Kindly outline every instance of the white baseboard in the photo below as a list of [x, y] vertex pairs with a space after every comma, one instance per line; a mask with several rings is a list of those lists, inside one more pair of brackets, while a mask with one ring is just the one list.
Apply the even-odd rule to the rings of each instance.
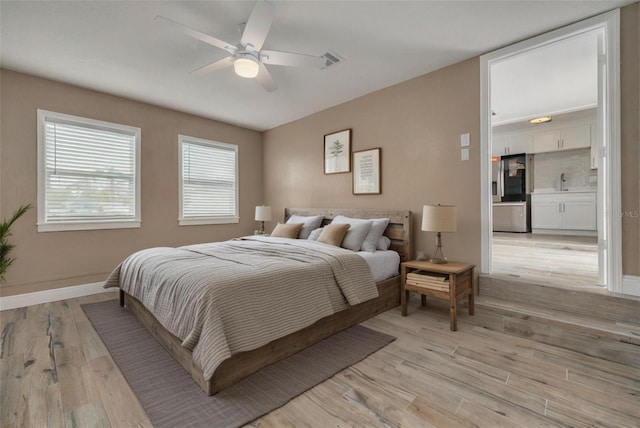
[[0, 311], [24, 307], [39, 304], [74, 298], [107, 292], [113, 292], [118, 290], [118, 288], [111, 288], [107, 289], [103, 288], [104, 282], [97, 282], [86, 284], [59, 288], [55, 289], [4, 297], [0, 297]]
[[622, 293], [625, 294], [637, 296], [640, 296], [640, 276], [623, 275]]

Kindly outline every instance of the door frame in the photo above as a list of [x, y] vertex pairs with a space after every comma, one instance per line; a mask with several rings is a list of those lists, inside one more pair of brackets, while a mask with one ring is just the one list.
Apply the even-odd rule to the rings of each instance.
[[[620, 72], [619, 68], [620, 50], [620, 11], [617, 9], [480, 56], [481, 102], [481, 263], [481, 272], [490, 274], [492, 270], [492, 229], [491, 156], [491, 104], [490, 93], [491, 65], [502, 60], [586, 32], [600, 29], [604, 31], [606, 55], [599, 55], [599, 85], [601, 81], [604, 89], [603, 98], [599, 92], [598, 121], [598, 141], [600, 162], [598, 173], [598, 201], [597, 205], [598, 225], [598, 244], [599, 258], [603, 260], [604, 268], [603, 280], [609, 291], [622, 293], [622, 271], [621, 216], [616, 214], [621, 213], [620, 136]], [[601, 272], [603, 266], [599, 266]]]

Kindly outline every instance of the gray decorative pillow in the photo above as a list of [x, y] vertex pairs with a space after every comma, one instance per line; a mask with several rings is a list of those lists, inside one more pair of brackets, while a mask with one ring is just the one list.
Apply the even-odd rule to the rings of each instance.
[[303, 223], [302, 228], [298, 236], [298, 239], [307, 239], [312, 231], [320, 227], [322, 223], [323, 217], [322, 215], [316, 216], [304, 216], [292, 215], [286, 222], [287, 224], [294, 223]]
[[342, 247], [354, 251], [360, 251], [362, 244], [369, 233], [374, 222], [368, 220], [354, 219], [343, 216], [337, 216], [332, 222], [331, 224], [349, 224], [350, 227], [341, 244]]

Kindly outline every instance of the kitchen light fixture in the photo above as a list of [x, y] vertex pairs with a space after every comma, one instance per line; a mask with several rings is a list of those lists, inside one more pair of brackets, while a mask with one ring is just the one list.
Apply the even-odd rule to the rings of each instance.
[[233, 63], [235, 72], [238, 76], [246, 78], [255, 78], [259, 71], [259, 62], [257, 57], [253, 54], [249, 52], [242, 52], [237, 54], [238, 56]]
[[255, 221], [261, 221], [261, 228], [259, 232], [261, 234], [265, 234], [264, 221], [271, 221], [272, 217], [271, 212], [271, 206], [256, 206], [255, 213]]
[[457, 228], [457, 210], [456, 206], [437, 205], [423, 205], [422, 231], [437, 232], [436, 247], [436, 252], [430, 260], [431, 263], [442, 264], [446, 264], [447, 260], [442, 251], [441, 232], [456, 232]]
[[539, 117], [529, 120], [529, 123], [534, 124], [539, 124], [549, 122], [553, 121], [552, 120], [552, 116], [541, 116], [543, 117]]

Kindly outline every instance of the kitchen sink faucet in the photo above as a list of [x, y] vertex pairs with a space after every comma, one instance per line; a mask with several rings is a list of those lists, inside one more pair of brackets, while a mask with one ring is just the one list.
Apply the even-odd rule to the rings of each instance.
[[564, 184], [566, 181], [565, 174], [563, 171], [560, 176], [560, 191], [565, 191], [568, 190], [564, 188]]

